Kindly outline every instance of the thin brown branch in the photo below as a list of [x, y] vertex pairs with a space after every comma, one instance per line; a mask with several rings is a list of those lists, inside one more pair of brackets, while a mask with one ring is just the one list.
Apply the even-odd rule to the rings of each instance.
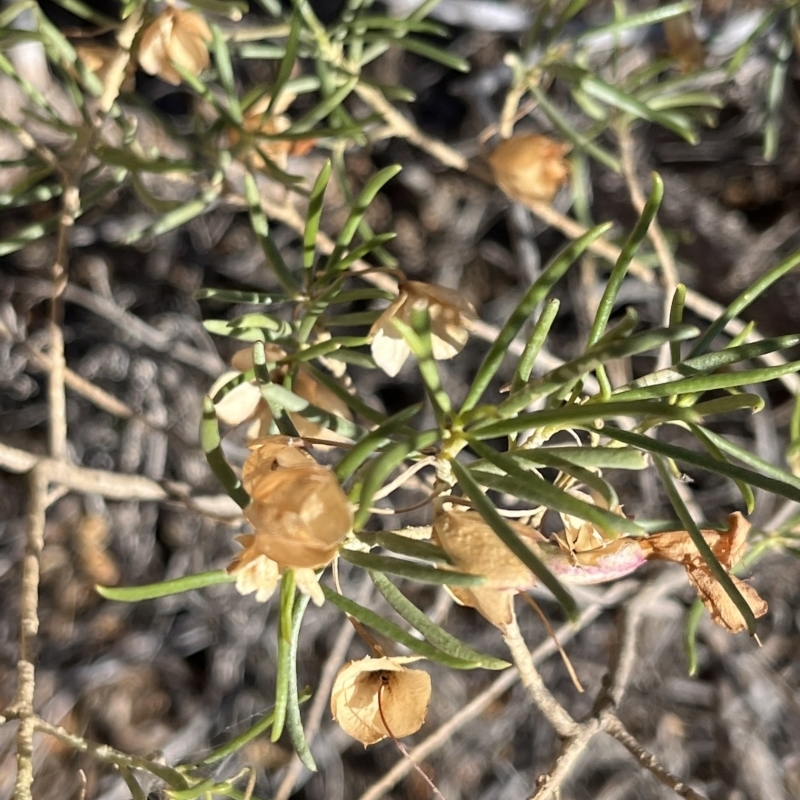
[[226, 495], [192, 496], [188, 484], [172, 481], [159, 482], [143, 476], [121, 474], [86, 468], [29, 453], [0, 443], [0, 469], [19, 474], [27, 473], [41, 464], [53, 482], [70, 490], [86, 494], [97, 494], [108, 499], [123, 500], [157, 501], [174, 500], [200, 513], [228, 521], [241, 518], [241, 509]]
[[605, 713], [602, 719], [602, 729], [622, 744], [634, 757], [640, 765], [652, 774], [663, 784], [680, 796], [693, 800], [708, 800], [705, 796], [700, 794], [671, 773], [662, 765], [658, 759], [643, 746], [626, 729], [620, 720], [612, 713]]
[[35, 668], [36, 640], [39, 627], [38, 600], [41, 554], [43, 550], [49, 476], [46, 464], [39, 464], [30, 472], [29, 485], [26, 549], [22, 567], [22, 588], [20, 602], [20, 647], [18, 665], [18, 684], [15, 699], [8, 713], [15, 713], [20, 722], [17, 734], [17, 771], [13, 793], [14, 800], [30, 800], [34, 777], [33, 770], [33, 756]]
[[528, 800], [558, 800], [562, 784], [572, 772], [580, 758], [584, 755], [590, 740], [599, 730], [599, 723], [595, 720], [591, 720], [582, 725], [580, 731], [574, 736], [563, 743], [561, 751], [552, 769], [538, 780], [535, 793], [528, 798]]

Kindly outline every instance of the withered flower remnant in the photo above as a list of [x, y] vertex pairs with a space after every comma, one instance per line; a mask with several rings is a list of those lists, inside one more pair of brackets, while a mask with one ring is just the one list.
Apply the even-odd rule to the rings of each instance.
[[[743, 616], [713, 574], [686, 531], [672, 531], [652, 535], [640, 541], [640, 545], [649, 559], [665, 560], [683, 564], [690, 582], [709, 611], [714, 622], [730, 632], [735, 633], [745, 630], [747, 626]], [[730, 514], [727, 531], [708, 529], [701, 530], [703, 537], [722, 566], [728, 573], [738, 562], [746, 550], [746, 538], [751, 526], [741, 513]], [[730, 577], [757, 618], [767, 613], [768, 605], [753, 588], [734, 576]]]
[[205, 18], [196, 12], [172, 7], [167, 7], [146, 27], [139, 42], [137, 55], [139, 64], [144, 71], [176, 86], [182, 82], [182, 78], [172, 64], [176, 64], [194, 75], [198, 75], [210, 65], [210, 58], [207, 44], [213, 37]]
[[452, 358], [462, 350], [469, 336], [469, 324], [477, 318], [473, 305], [458, 291], [444, 287], [416, 281], [405, 281], [400, 283], [398, 296], [374, 323], [370, 331], [372, 355], [377, 365], [391, 378], [397, 375], [411, 352], [410, 346], [394, 323], [396, 319], [410, 327], [413, 311], [427, 308], [430, 318], [433, 359], [446, 360]]
[[256, 591], [258, 601], [264, 601], [272, 595], [283, 571], [294, 569], [297, 585], [319, 606], [325, 601], [314, 571], [330, 564], [352, 526], [352, 514], [348, 501], [335, 476], [328, 468], [318, 464], [289, 437], [273, 436], [258, 440], [251, 445], [253, 451], [244, 464], [242, 481], [252, 500], [244, 511], [244, 518], [254, 527], [254, 533], [237, 537], [244, 548], [227, 570], [236, 576], [237, 590], [244, 595]]
[[[215, 406], [218, 419], [226, 424], [235, 426], [251, 419], [252, 423], [247, 433], [248, 439], [252, 440], [268, 436], [272, 422], [272, 415], [268, 406], [263, 399], [258, 386], [254, 380], [241, 383], [228, 392]], [[347, 404], [329, 389], [314, 378], [302, 364], [297, 369], [292, 388], [294, 394], [323, 410], [347, 420], [352, 420], [352, 414]], [[289, 418], [300, 436], [309, 439], [326, 439], [334, 442], [349, 441], [345, 436], [329, 430], [297, 413], [289, 412]], [[252, 346], [236, 352], [231, 360], [232, 365], [240, 374], [253, 368]], [[287, 357], [286, 352], [275, 344], [268, 343], [264, 346], [268, 362], [277, 362]], [[226, 372], [218, 379], [209, 391], [211, 396], [236, 375], [236, 372]], [[276, 383], [282, 383], [286, 375], [287, 367], [279, 367], [272, 371], [270, 378]]]
[[570, 172], [569, 162], [563, 157], [571, 148], [570, 144], [559, 143], [545, 136], [531, 133], [522, 133], [503, 141], [489, 154], [488, 159], [498, 186], [513, 200], [525, 204], [532, 202], [551, 203], [560, 188], [568, 179]]
[[349, 662], [340, 669], [335, 679], [331, 695], [331, 711], [334, 719], [346, 733], [366, 746], [388, 737], [400, 738], [414, 733], [424, 724], [431, 693], [431, 678], [425, 671], [407, 668], [403, 665], [420, 659], [416, 657], [371, 657]]

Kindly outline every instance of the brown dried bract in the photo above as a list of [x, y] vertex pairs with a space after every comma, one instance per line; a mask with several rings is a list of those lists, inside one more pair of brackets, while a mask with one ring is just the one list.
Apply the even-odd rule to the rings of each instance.
[[462, 350], [469, 336], [468, 326], [477, 316], [473, 305], [458, 291], [448, 288], [416, 281], [405, 281], [400, 284], [398, 296], [376, 321], [369, 332], [372, 338], [371, 351], [376, 364], [391, 378], [397, 375], [412, 351], [393, 321], [398, 320], [410, 326], [412, 311], [428, 308], [430, 318], [433, 359], [446, 360], [452, 358]]
[[[432, 529], [432, 537], [445, 551], [460, 571], [485, 576], [486, 584], [476, 587], [448, 587], [453, 596], [462, 604], [476, 609], [490, 622], [501, 629], [513, 621], [513, 601], [516, 593], [531, 588], [536, 582], [534, 575], [525, 565], [501, 540], [477, 512], [446, 511], [437, 516]], [[520, 523], [508, 522], [526, 545], [534, 552], [541, 556], [538, 543], [544, 540], [538, 531]]]
[[212, 40], [212, 33], [204, 17], [193, 11], [167, 7], [145, 29], [138, 44], [138, 61], [140, 66], [146, 73], [154, 75], [175, 86], [179, 85], [182, 79], [172, 63], [197, 76], [210, 65], [210, 58], [207, 43]]
[[367, 658], [344, 664], [337, 674], [331, 694], [331, 711], [334, 718], [346, 733], [367, 746], [388, 737], [400, 738], [414, 733], [424, 724], [431, 693], [431, 680], [429, 674], [421, 670], [408, 669], [402, 665], [419, 660], [419, 657]]
[[[745, 620], [728, 595], [715, 578], [686, 531], [674, 531], [652, 535], [638, 542], [648, 558], [673, 561], [684, 565], [690, 582], [697, 591], [700, 598], [709, 611], [714, 622], [729, 631], [735, 633], [746, 629]], [[729, 526], [727, 532], [710, 529], [700, 531], [717, 559], [726, 571], [730, 571], [742, 557], [746, 548], [746, 539], [751, 524], [737, 511], [729, 517]], [[753, 588], [732, 576], [733, 581], [757, 618], [767, 613], [768, 605]]]
[[570, 164], [563, 156], [572, 148], [569, 144], [559, 143], [545, 136], [529, 133], [522, 133], [504, 141], [487, 157], [498, 186], [512, 199], [523, 204], [534, 202], [551, 203], [560, 188], [568, 179], [570, 172]]

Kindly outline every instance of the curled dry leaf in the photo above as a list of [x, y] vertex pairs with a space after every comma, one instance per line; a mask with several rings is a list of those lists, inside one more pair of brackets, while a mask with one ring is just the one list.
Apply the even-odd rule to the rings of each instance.
[[[530, 588], [536, 584], [535, 576], [515, 554], [505, 545], [477, 512], [445, 511], [436, 517], [432, 530], [432, 539], [442, 547], [459, 570], [472, 574], [486, 576], [486, 584], [476, 587], [449, 587], [449, 591], [463, 605], [475, 608], [490, 622], [501, 629], [513, 621], [513, 601], [516, 593]], [[539, 544], [545, 540], [538, 531], [520, 523], [508, 522], [526, 545], [534, 552], [541, 554]]]
[[405, 668], [404, 664], [417, 661], [420, 657], [368, 658], [349, 662], [339, 670], [334, 683], [331, 696], [331, 711], [334, 718], [347, 734], [366, 745], [373, 744], [387, 737], [401, 738], [415, 733], [424, 724], [431, 693], [431, 678], [425, 671]]
[[473, 306], [459, 291], [417, 281], [404, 281], [399, 286], [398, 296], [374, 323], [370, 331], [372, 340], [371, 351], [376, 364], [391, 378], [397, 375], [411, 352], [410, 347], [394, 323], [396, 319], [410, 326], [412, 311], [427, 308], [430, 316], [433, 357], [437, 360], [446, 360], [452, 358], [462, 350], [468, 339], [468, 327], [477, 316]]
[[487, 157], [498, 186], [512, 199], [523, 204], [534, 202], [551, 203], [560, 188], [568, 179], [570, 172], [569, 162], [564, 158], [571, 145], [557, 142], [545, 136], [525, 132], [504, 141]]
[[[240, 384], [226, 394], [215, 406], [218, 420], [230, 425], [238, 425], [251, 419], [253, 423], [248, 431], [248, 439], [253, 440], [268, 436], [272, 422], [272, 415], [255, 381]], [[304, 366], [299, 365], [291, 391], [298, 396], [321, 409], [347, 420], [352, 420], [352, 414], [347, 404], [329, 389], [315, 379]], [[349, 441], [345, 436], [329, 430], [297, 413], [289, 413], [289, 418], [300, 436], [309, 439], [325, 439], [335, 442]], [[253, 368], [252, 348], [245, 348], [234, 355], [231, 361], [233, 367], [241, 374]], [[286, 358], [287, 353], [275, 344], [265, 344], [267, 362], [276, 363]], [[210, 390], [211, 396], [238, 373], [228, 371], [218, 379]], [[281, 384], [286, 376], [287, 367], [276, 367], [269, 376], [273, 382]]]
[[227, 569], [236, 576], [237, 590], [244, 595], [255, 591], [257, 600], [264, 601], [272, 595], [282, 572], [287, 569], [295, 569], [298, 586], [320, 606], [324, 599], [314, 571], [330, 563], [352, 527], [352, 513], [346, 497], [333, 473], [325, 467], [318, 464], [289, 437], [273, 436], [259, 440], [250, 445], [253, 451], [244, 464], [242, 481], [252, 500], [244, 511], [244, 518], [254, 527], [254, 533], [236, 538], [245, 548]]
[[181, 83], [182, 78], [172, 64], [176, 64], [194, 75], [198, 75], [210, 65], [210, 58], [207, 44], [213, 37], [205, 18], [196, 12], [172, 7], [167, 7], [145, 28], [138, 45], [138, 63], [144, 71], [176, 86]]
[[[685, 568], [690, 582], [697, 591], [700, 598], [709, 611], [714, 622], [729, 631], [735, 633], [746, 629], [745, 619], [713, 575], [691, 539], [687, 531], [672, 531], [653, 535], [639, 541], [640, 546], [649, 559], [667, 560], [682, 564]], [[728, 518], [729, 527], [725, 532], [711, 529], [700, 531], [724, 570], [730, 571], [742, 557], [746, 548], [746, 539], [751, 524], [737, 511]], [[732, 576], [733, 581], [757, 618], [767, 613], [768, 605], [751, 586]]]

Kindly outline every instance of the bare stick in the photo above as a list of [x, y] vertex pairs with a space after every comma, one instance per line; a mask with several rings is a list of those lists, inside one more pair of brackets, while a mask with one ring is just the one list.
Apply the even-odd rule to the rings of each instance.
[[707, 800], [704, 795], [698, 793], [667, 770], [656, 757], [640, 744], [625, 728], [615, 714], [605, 714], [602, 723], [602, 729], [618, 741], [632, 754], [639, 764], [655, 776], [658, 780], [677, 794], [690, 800]]
[[579, 733], [579, 726], [552, 694], [542, 680], [520, 631], [515, 615], [511, 623], [505, 626], [502, 631], [503, 638], [509, 650], [515, 665], [519, 671], [520, 679], [534, 703], [541, 710], [561, 738], [569, 738]]
[[0, 468], [17, 474], [26, 473], [41, 464], [52, 481], [70, 490], [86, 494], [98, 494], [108, 499], [152, 501], [174, 500], [200, 513], [227, 521], [241, 518], [241, 510], [227, 495], [201, 496], [192, 497], [190, 487], [184, 483], [172, 481], [159, 482], [143, 476], [122, 474], [86, 468], [35, 455], [0, 443]]
[[39, 626], [38, 609], [38, 596], [40, 573], [40, 560], [43, 547], [47, 502], [48, 474], [46, 465], [39, 464], [33, 469], [29, 478], [29, 487], [26, 552], [23, 561], [22, 587], [20, 607], [21, 626], [17, 692], [9, 713], [14, 713], [20, 721], [17, 737], [17, 771], [13, 793], [14, 800], [30, 800], [34, 777], [33, 770], [33, 738], [35, 723], [33, 704], [35, 684], [35, 662], [36, 640]]

